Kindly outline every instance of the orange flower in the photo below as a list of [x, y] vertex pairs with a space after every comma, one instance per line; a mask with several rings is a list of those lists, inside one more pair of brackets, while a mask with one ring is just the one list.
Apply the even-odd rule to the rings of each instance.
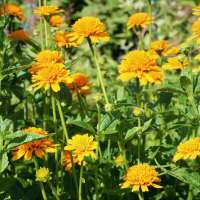
[[141, 85], [144, 85], [148, 83], [148, 82], [153, 83], [161, 83], [164, 77], [163, 78], [163, 73], [159, 67], [157, 66], [156, 59], [155, 55], [153, 55], [149, 52], [138, 50], [133, 50], [123, 57], [121, 64], [119, 66], [119, 79], [126, 82], [132, 79], [137, 78], [139, 79]]
[[139, 12], [141, 13], [136, 13], [132, 15], [131, 16], [128, 20], [128, 23], [127, 24], [129, 29], [135, 27], [140, 27], [144, 28], [151, 22], [150, 17], [147, 13], [143, 12]]
[[53, 15], [52, 17], [51, 15], [49, 22], [52, 27], [59, 27], [62, 23], [62, 17], [58, 15]]
[[193, 9], [193, 14], [199, 16], [200, 16], [200, 5], [198, 6], [197, 7]]
[[35, 58], [36, 61], [29, 70], [29, 72], [33, 74], [44, 68], [45, 68], [49, 67], [49, 63], [51, 67], [53, 63], [54, 64], [58, 63], [62, 64], [64, 67], [64, 61], [60, 52], [56, 51], [47, 50], [43, 50], [37, 54]]
[[189, 64], [187, 59], [186, 58], [182, 59], [180, 59], [177, 57], [172, 57], [174, 58], [169, 58], [167, 63], [163, 65], [163, 68], [166, 70], [181, 70], [186, 66]]
[[60, 31], [56, 32], [55, 36], [55, 40], [59, 48], [60, 47], [67, 47], [65, 48], [72, 47], [78, 47], [81, 43], [81, 41], [76, 38], [73, 37], [72, 33], [66, 32], [65, 34], [63, 31]]
[[157, 40], [153, 42], [152, 42], [150, 47], [151, 51], [155, 51], [158, 55], [169, 56], [173, 56], [179, 53], [179, 48], [177, 47], [172, 47], [172, 46], [168, 41], [164, 40]]
[[183, 160], [189, 159], [193, 160], [197, 158], [197, 156], [200, 156], [200, 137], [195, 137], [197, 138], [193, 138], [189, 140], [178, 145], [177, 150], [177, 151], [174, 156], [173, 159], [174, 163], [175, 162], [181, 159], [185, 159]]
[[[13, 160], [17, 160], [23, 157], [24, 157], [24, 160], [29, 160], [31, 159], [33, 154], [38, 157], [40, 158], [44, 156], [46, 151], [47, 152], [51, 153], [55, 152], [55, 145], [51, 139], [40, 139], [35, 141], [23, 144], [17, 147], [12, 153], [13, 157], [12, 158]], [[28, 133], [26, 134], [30, 133], [28, 132], [41, 135], [48, 136], [48, 132], [45, 131], [40, 128], [32, 127], [24, 129], [21, 131]]]
[[38, 16], [48, 16], [56, 14], [61, 12], [61, 10], [56, 6], [39, 6], [41, 7], [37, 7], [34, 11], [34, 15], [35, 14]]
[[46, 90], [50, 89], [50, 88], [55, 92], [61, 91], [60, 90], [60, 83], [66, 83], [67, 79], [69, 75], [69, 71], [64, 68], [63, 64], [59, 63], [56, 63], [52, 64], [48, 64], [48, 67], [42, 69], [37, 72], [36, 74], [32, 75], [32, 85], [35, 90], [37, 90], [41, 88], [43, 88]]
[[23, 21], [25, 18], [23, 12], [23, 11], [18, 5], [12, 4], [4, 4], [6, 5], [1, 5], [0, 10], [0, 16], [4, 15], [5, 13], [10, 15], [11, 16], [15, 17], [21, 21]]
[[67, 86], [73, 93], [77, 93], [78, 90], [81, 93], [79, 94], [85, 95], [90, 94], [90, 86], [93, 84], [89, 82], [88, 77], [81, 73], [75, 73], [77, 74], [73, 74], [69, 79], [71, 81], [68, 81]]
[[196, 20], [192, 25], [192, 29], [193, 37], [199, 40], [200, 38], [200, 18]]
[[25, 42], [30, 40], [28, 33], [23, 30], [17, 30], [15, 31], [10, 33], [8, 36], [9, 39], [17, 41], [21, 41]]
[[90, 38], [93, 43], [96, 43], [100, 41], [108, 41], [110, 37], [109, 36], [105, 29], [105, 25], [101, 22], [99, 18], [90, 16], [86, 17], [83, 17], [77, 20], [72, 26], [73, 34], [72, 32], [73, 39], [77, 40], [81, 42], [85, 39], [83, 38]]
[[73, 158], [75, 158], [75, 163], [76, 161], [79, 165], [83, 165], [85, 164], [84, 159], [84, 157], [90, 157], [94, 159], [96, 158], [96, 156], [94, 150], [96, 150], [97, 146], [97, 141], [96, 143], [93, 139], [93, 136], [88, 136], [88, 134], [85, 134], [83, 135], [78, 134], [74, 136], [70, 139], [68, 140], [68, 144], [69, 145], [65, 146], [64, 150], [71, 151], [72, 151]]
[[149, 186], [153, 186], [155, 188], [163, 188], [155, 183], [160, 182], [160, 179], [158, 178], [158, 174], [153, 167], [149, 165], [144, 163], [145, 164], [138, 164], [128, 168], [127, 173], [124, 178], [124, 183], [121, 184], [121, 188], [131, 188], [132, 190], [132, 192], [142, 190], [142, 192], [146, 192], [150, 191], [148, 189]]

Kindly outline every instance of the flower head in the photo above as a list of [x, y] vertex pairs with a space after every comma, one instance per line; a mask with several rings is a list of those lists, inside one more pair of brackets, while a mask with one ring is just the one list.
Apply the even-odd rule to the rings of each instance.
[[[24, 160], [29, 160], [31, 159], [33, 154], [36, 156], [41, 158], [42, 157], [45, 155], [45, 152], [49, 152], [51, 153], [55, 152], [55, 145], [51, 139], [38, 139], [38, 140], [26, 143], [18, 146], [12, 153], [13, 157], [12, 158], [13, 160], [17, 160], [23, 157], [24, 157]], [[30, 133], [37, 134], [45, 136], [48, 136], [48, 132], [44, 131], [43, 129], [34, 127], [30, 127], [30, 128], [23, 129], [22, 131], [28, 134]]]
[[185, 58], [181, 59], [177, 57], [172, 57], [174, 58], [169, 58], [167, 63], [163, 65], [163, 68], [166, 70], [181, 70], [186, 66], [188, 65], [188, 60]]
[[191, 139], [178, 145], [177, 150], [173, 158], [174, 163], [175, 162], [181, 159], [185, 159], [183, 160], [189, 159], [193, 160], [196, 159], [197, 156], [200, 156], [200, 137], [196, 137], [196, 138]]
[[60, 52], [56, 51], [46, 50], [44, 50], [40, 52], [36, 55], [35, 59], [36, 63], [33, 64], [29, 71], [29, 72], [33, 74], [44, 68], [48, 68], [50, 63], [51, 68], [53, 64], [59, 64], [65, 66], [63, 65], [64, 61]]
[[46, 90], [50, 89], [50, 88], [55, 92], [61, 91], [60, 90], [60, 85], [58, 84], [64, 83], [66, 82], [69, 74], [69, 71], [64, 68], [63, 64], [59, 63], [55, 63], [47, 65], [49, 66], [40, 70], [35, 74], [32, 75], [32, 86], [37, 90], [41, 88], [43, 88]]
[[8, 14], [13, 17], [15, 17], [21, 21], [23, 21], [25, 18], [23, 12], [23, 11], [18, 5], [12, 4], [4, 4], [6, 5], [1, 5], [0, 10], [0, 16], [5, 15], [3, 14]]
[[120, 154], [115, 158], [114, 159], [114, 160], [116, 167], [119, 167], [124, 165], [125, 163], [125, 159], [123, 155], [121, 154]]
[[132, 190], [132, 192], [142, 190], [142, 192], [146, 192], [150, 191], [148, 189], [149, 186], [153, 186], [155, 188], [160, 188], [162, 187], [158, 185], [155, 183], [160, 182], [160, 179], [158, 178], [158, 174], [153, 167], [149, 165], [144, 163], [145, 164], [138, 164], [128, 168], [127, 172], [124, 178], [124, 183], [121, 184], [121, 188], [131, 188]]
[[55, 33], [55, 42], [57, 43], [58, 47], [67, 47], [65, 48], [72, 47], [78, 47], [81, 43], [82, 41], [78, 38], [74, 38], [73, 34], [69, 32], [68, 32], [59, 31]]
[[61, 12], [61, 10], [56, 6], [39, 6], [41, 7], [37, 7], [34, 11], [34, 14], [38, 16], [48, 16], [56, 14]]
[[72, 26], [73, 33], [72, 34], [73, 38], [82, 41], [85, 39], [83, 38], [90, 38], [93, 43], [95, 43], [101, 41], [107, 41], [109, 40], [109, 36], [105, 29], [105, 25], [101, 22], [99, 18], [90, 16], [86, 17], [83, 17], [77, 20]]
[[52, 27], [59, 27], [62, 23], [62, 17], [59, 15], [54, 15], [50, 17], [49, 22]]
[[77, 93], [77, 90], [80, 94], [85, 95], [86, 95], [90, 93], [90, 87], [92, 84], [91, 82], [90, 84], [88, 77], [85, 75], [81, 73], [78, 73], [71, 75], [72, 76], [68, 79], [71, 81], [68, 81], [67, 86], [73, 93]]
[[119, 66], [119, 79], [123, 81], [128, 81], [134, 78], [138, 78], [140, 82], [141, 85], [144, 85], [148, 83], [148, 82], [153, 83], [161, 83], [163, 79], [163, 74], [161, 70], [157, 65], [155, 56], [148, 52], [140, 50], [133, 50], [123, 57], [121, 64]]
[[68, 140], [68, 144], [69, 145], [65, 146], [64, 150], [71, 151], [72, 151], [73, 158], [76, 158], [76, 160], [79, 165], [83, 165], [85, 164], [84, 159], [84, 157], [90, 157], [94, 159], [96, 158], [95, 151], [97, 147], [97, 141], [96, 143], [93, 139], [93, 136], [88, 136], [88, 134], [85, 134], [83, 135], [78, 134], [74, 136], [70, 139]]
[[196, 20], [192, 25], [192, 29], [193, 37], [199, 40], [200, 38], [200, 18]]
[[50, 178], [50, 172], [48, 168], [44, 167], [40, 167], [36, 172], [36, 181], [43, 182], [47, 182]]
[[200, 16], [200, 5], [198, 6], [197, 7], [193, 9], [193, 15], [195, 15]]
[[139, 12], [141, 13], [136, 13], [130, 16], [132, 17], [129, 17], [128, 22], [127, 24], [129, 29], [135, 27], [140, 27], [144, 28], [151, 22], [150, 17], [147, 13], [143, 12]]
[[9, 40], [10, 39], [16, 41], [21, 41], [25, 42], [29, 40], [30, 40], [28, 33], [23, 30], [17, 30], [12, 32], [8, 35]]
[[158, 55], [167, 56], [171, 56], [175, 55], [179, 53], [179, 48], [177, 47], [172, 47], [172, 46], [168, 41], [164, 40], [157, 40], [153, 42], [152, 42], [150, 47], [151, 51], [155, 51]]
[[132, 113], [136, 116], [140, 116], [142, 113], [142, 109], [138, 107], [134, 107], [132, 111]]

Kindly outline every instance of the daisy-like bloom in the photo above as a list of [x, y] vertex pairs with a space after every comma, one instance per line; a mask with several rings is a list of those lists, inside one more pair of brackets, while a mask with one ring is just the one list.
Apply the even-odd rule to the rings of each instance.
[[78, 90], [80, 94], [85, 95], [90, 94], [90, 87], [92, 84], [91, 82], [90, 84], [88, 77], [85, 75], [81, 73], [75, 73], [77, 74], [73, 74], [69, 79], [68, 84], [67, 82], [67, 86], [73, 93], [77, 93]]
[[49, 22], [52, 27], [59, 27], [62, 23], [62, 17], [59, 15], [54, 15], [50, 17]]
[[43, 182], [47, 182], [50, 178], [50, 172], [48, 168], [44, 167], [40, 167], [36, 172], [36, 181]]
[[163, 69], [168, 70], [181, 70], [189, 64], [188, 60], [186, 58], [182, 59], [180, 59], [177, 57], [171, 57], [173, 58], [169, 58], [166, 64], [163, 65]]
[[69, 71], [64, 68], [63, 64], [59, 63], [55, 63], [47, 65], [49, 66], [40, 70], [35, 74], [32, 75], [32, 85], [35, 90], [35, 91], [41, 88], [43, 88], [46, 90], [50, 89], [50, 88], [55, 92], [61, 91], [60, 90], [60, 83], [66, 83], [67, 79], [69, 75]]
[[61, 47], [59, 48], [64, 47], [68, 48], [71, 47], [78, 47], [81, 43], [82, 41], [78, 38], [73, 38], [75, 37], [71, 34], [73, 33], [67, 32], [59, 31], [55, 33], [55, 39], [54, 37], [56, 44], [57, 42], [58, 47]]
[[[42, 158], [45, 154], [45, 152], [54, 153], [55, 151], [55, 145], [52, 140], [52, 139], [47, 138], [49, 139], [44, 138], [46, 139], [39, 139], [35, 141], [29, 142], [18, 146], [12, 153], [12, 160], [17, 160], [23, 157], [24, 157], [24, 160], [29, 160], [32, 158], [33, 154], [37, 157]], [[37, 134], [44, 136], [48, 136], [48, 132], [44, 131], [43, 129], [34, 127], [30, 127], [30, 128], [23, 129], [22, 131], [28, 134], [30, 133]]]
[[197, 7], [193, 9], [193, 15], [195, 15], [200, 16], [200, 5], [198, 6]]
[[64, 67], [64, 61], [62, 56], [60, 52], [56, 51], [46, 50], [44, 50], [40, 52], [36, 55], [35, 59], [36, 63], [35, 62], [29, 70], [29, 72], [33, 74], [38, 72], [40, 70], [44, 68], [48, 68], [50, 63], [51, 67], [53, 63], [54, 64], [59, 63], [61, 66], [61, 63]]
[[93, 159], [97, 158], [96, 157], [95, 151], [97, 147], [97, 142], [95, 141], [94, 140], [93, 136], [88, 136], [88, 134], [85, 134], [83, 135], [78, 134], [74, 136], [70, 139], [68, 140], [68, 144], [69, 145], [65, 146], [64, 150], [68, 151], [72, 151], [73, 158], [76, 158], [76, 162], [80, 165], [84, 165], [85, 164], [84, 157], [90, 157]]
[[132, 79], [137, 78], [139, 79], [141, 85], [144, 85], [148, 83], [161, 83], [163, 79], [164, 78], [163, 73], [159, 67], [157, 65], [156, 61], [156, 57], [154, 56], [149, 52], [144, 51], [140, 50], [133, 50], [123, 57], [121, 64], [119, 66], [119, 79], [126, 82]]
[[19, 29], [21, 30], [17, 30], [13, 32], [11, 32], [8, 36], [8, 38], [15, 41], [20, 41], [25, 42], [30, 40], [28, 33], [26, 31]]
[[100, 41], [108, 41], [110, 37], [109, 36], [105, 29], [105, 25], [101, 22], [99, 18], [90, 16], [86, 17], [83, 17], [79, 19], [72, 25], [72, 29], [73, 31], [72, 33], [73, 39], [77, 40], [81, 42], [85, 39], [83, 38], [90, 38], [93, 43], [96, 43]]
[[0, 16], [5, 15], [3, 14], [8, 14], [13, 17], [15, 17], [21, 21], [23, 21], [25, 18], [23, 12], [23, 11], [18, 5], [12, 4], [4, 4], [6, 5], [1, 5], [0, 10]]
[[116, 167], [124, 166], [123, 165], [125, 164], [125, 160], [123, 155], [121, 154], [120, 154], [115, 158], [114, 156], [114, 160]]
[[151, 23], [151, 19], [149, 15], [147, 14], [149, 13], [142, 12], [138, 12], [140, 13], [136, 13], [132, 15], [129, 17], [127, 25], [129, 29], [135, 27], [139, 27], [144, 28], [149, 24]]
[[61, 10], [56, 6], [39, 6], [41, 7], [37, 7], [34, 11], [34, 14], [38, 16], [48, 16], [57, 14], [61, 12]]
[[131, 188], [132, 192], [142, 190], [142, 192], [149, 192], [148, 187], [151, 186], [155, 188], [163, 188], [160, 186], [156, 184], [161, 181], [160, 180], [158, 177], [158, 174], [155, 169], [151, 166], [150, 165], [143, 163], [145, 164], [138, 164], [128, 168], [127, 172], [124, 178], [124, 183], [121, 184], [121, 188]]
[[200, 18], [196, 20], [192, 25], [192, 33], [194, 38], [199, 40], [200, 38]]
[[157, 53], [159, 55], [167, 56], [171, 56], [175, 55], [179, 53], [179, 48], [177, 47], [172, 47], [168, 41], [164, 40], [157, 40], [153, 42], [152, 42], [150, 47], [151, 51], [153, 51]]
[[194, 160], [198, 157], [196, 156], [200, 156], [200, 137], [195, 137], [197, 138], [193, 138], [189, 140], [178, 145], [177, 150], [173, 158], [174, 163], [175, 162], [181, 159], [185, 160], [189, 159]]

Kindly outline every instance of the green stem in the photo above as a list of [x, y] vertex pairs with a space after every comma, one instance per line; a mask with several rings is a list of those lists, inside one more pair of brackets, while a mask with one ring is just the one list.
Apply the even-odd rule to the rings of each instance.
[[97, 76], [100, 83], [101, 88], [105, 99], [106, 104], [109, 104], [109, 102], [106, 91], [104, 84], [104, 83], [101, 70], [99, 64], [98, 60], [97, 59], [96, 50], [93, 46], [92, 42], [91, 41], [89, 37], [88, 39], [88, 43], [91, 50], [94, 61], [97, 71]]
[[56, 99], [56, 101], [59, 113], [60, 117], [63, 130], [64, 135], [65, 135], [66, 140], [67, 142], [69, 137], [68, 136], [68, 131], [67, 130], [65, 121], [63, 112], [61, 106], [60, 101]]
[[138, 196], [139, 200], [144, 200], [143, 194], [140, 190], [138, 193]]
[[79, 193], [78, 197], [78, 200], [82, 200], [82, 184], [83, 170], [83, 165], [81, 165], [80, 173], [79, 184], [79, 190], [78, 195]]
[[[40, 189], [42, 194], [43, 200], [47, 200], [47, 197], [44, 186], [42, 182], [39, 182]], [[33, 159], [35, 167], [36, 172], [39, 168], [37, 161], [38, 160], [34, 157]]]
[[51, 189], [52, 193], [56, 200], [60, 200], [59, 196], [57, 194], [56, 190], [51, 183], [51, 182], [48, 181], [48, 184]]
[[[43, 21], [41, 16], [40, 19], [40, 37], [41, 49], [44, 49], [43, 36]], [[42, 6], [43, 2], [42, 0], [39, 0], [39, 6]]]
[[189, 186], [188, 193], [187, 200], [193, 200], [192, 190], [192, 186], [190, 184]]

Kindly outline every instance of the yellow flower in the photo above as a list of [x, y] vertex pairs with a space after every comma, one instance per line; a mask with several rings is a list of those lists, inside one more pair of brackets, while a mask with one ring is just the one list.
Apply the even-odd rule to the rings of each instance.
[[196, 138], [191, 139], [178, 145], [177, 150], [173, 158], [174, 163], [175, 162], [181, 159], [185, 159], [183, 160], [189, 159], [193, 160], [196, 159], [197, 156], [200, 156], [200, 137], [196, 137]]
[[135, 116], [140, 116], [142, 112], [142, 109], [137, 107], [135, 107], [135, 109], [134, 107], [132, 111]]
[[88, 77], [85, 75], [81, 73], [77, 73], [73, 74], [70, 78], [69, 77], [70, 81], [68, 81], [67, 86], [73, 93], [77, 93], [78, 90], [80, 94], [85, 95], [90, 94], [90, 87], [92, 84], [91, 82], [90, 84]]
[[56, 14], [61, 12], [61, 10], [56, 6], [39, 6], [41, 7], [37, 7], [34, 11], [34, 14], [38, 16], [48, 16]]
[[36, 172], [36, 181], [43, 182], [47, 182], [50, 178], [50, 172], [48, 168], [44, 167], [40, 167]]
[[200, 61], [200, 54], [197, 54], [194, 59], [198, 61]]
[[74, 38], [73, 34], [69, 32], [68, 32], [59, 31], [55, 33], [55, 42], [57, 43], [58, 47], [67, 47], [65, 48], [72, 47], [78, 47], [81, 43], [80, 39], [76, 38]]
[[120, 154], [115, 158], [114, 159], [114, 160], [116, 167], [119, 167], [124, 165], [125, 164], [125, 160], [123, 155], [121, 154]]
[[70, 139], [68, 140], [68, 144], [69, 145], [65, 146], [64, 150], [71, 151], [72, 151], [73, 158], [76, 158], [76, 160], [79, 165], [83, 165], [85, 164], [84, 159], [84, 157], [90, 157], [93, 159], [97, 158], [96, 157], [95, 151], [97, 147], [97, 141], [96, 143], [93, 139], [93, 136], [88, 136], [88, 134], [85, 134], [83, 135], [78, 134], [74, 136]]
[[5, 14], [9, 14], [11, 16], [15, 17], [21, 21], [23, 21], [25, 18], [23, 12], [23, 11], [18, 5], [12, 4], [4, 4], [6, 5], [1, 5], [0, 10], [0, 16], [4, 15]]
[[[29, 160], [31, 159], [33, 154], [36, 156], [41, 158], [42, 157], [45, 155], [45, 152], [49, 152], [51, 153], [55, 152], [55, 145], [51, 139], [38, 139], [38, 140], [31, 142], [26, 143], [18, 146], [12, 153], [12, 160], [17, 160], [23, 157], [24, 157], [24, 160]], [[48, 136], [48, 132], [45, 131], [40, 128], [32, 127], [24, 129], [21, 131], [28, 133], [26, 134], [31, 133], [47, 136]]]
[[25, 42], [29, 40], [30, 40], [28, 33], [23, 30], [17, 30], [15, 31], [10, 33], [8, 36], [9, 39], [17, 41], [21, 41]]
[[194, 38], [199, 40], [200, 38], [200, 18], [196, 20], [192, 25], [192, 30], [193, 36]]
[[58, 15], [53, 15], [52, 17], [51, 15], [49, 22], [52, 27], [59, 27], [62, 23], [62, 17]]
[[69, 73], [69, 71], [65, 69], [61, 63], [57, 63], [53, 64], [48, 64], [48, 67], [40, 70], [35, 74], [32, 75], [32, 86], [37, 90], [41, 88], [43, 88], [46, 90], [50, 89], [50, 88], [55, 92], [61, 91], [60, 90], [60, 83], [66, 83]]
[[153, 83], [161, 83], [163, 79], [163, 73], [159, 67], [157, 65], [156, 61], [156, 57], [149, 52], [144, 51], [140, 50], [133, 50], [123, 57], [121, 64], [119, 66], [119, 74], [120, 74], [118, 78], [123, 81], [128, 81], [132, 79], [137, 78], [139, 79], [141, 85], [144, 85], [148, 83], [148, 82]]
[[186, 58], [182, 59], [180, 59], [177, 57], [172, 57], [174, 58], [169, 58], [166, 64], [163, 65], [163, 69], [168, 70], [181, 70], [189, 64], [187, 59]]
[[198, 6], [197, 7], [193, 9], [193, 15], [195, 15], [200, 16], [200, 5]]
[[72, 26], [72, 31], [73, 29], [72, 36], [73, 36], [72, 38], [81, 42], [85, 39], [83, 38], [90, 38], [93, 43], [95, 43], [101, 41], [108, 41], [110, 37], [109, 36], [105, 29], [105, 25], [101, 22], [99, 18], [90, 16], [86, 17], [83, 17], [77, 20]]
[[130, 16], [132, 17], [129, 17], [128, 22], [127, 24], [129, 29], [135, 27], [140, 27], [144, 28], [151, 22], [150, 17], [147, 13], [143, 12], [139, 12], [141, 13], [136, 13]]
[[124, 178], [124, 183], [121, 184], [121, 188], [131, 188], [132, 190], [132, 192], [142, 190], [142, 192], [146, 192], [150, 191], [148, 189], [149, 186], [153, 186], [155, 188], [160, 188], [162, 187], [158, 185], [155, 183], [160, 182], [160, 179], [158, 178], [158, 174], [153, 167], [149, 165], [144, 163], [145, 164], [138, 164], [128, 168], [127, 172]]
[[60, 52], [56, 51], [46, 50], [44, 50], [40, 52], [36, 55], [35, 59], [36, 63], [35, 62], [29, 70], [30, 73], [36, 73], [40, 70], [44, 68], [48, 68], [50, 63], [50, 65], [51, 67], [53, 63], [54, 64], [59, 63], [61, 65], [62, 63], [64, 67], [64, 61], [62, 56]]
[[152, 42], [150, 47], [151, 51], [155, 51], [158, 55], [168, 56], [172, 56], [178, 54], [179, 52], [179, 48], [177, 47], [172, 47], [172, 46], [168, 41], [164, 40], [157, 40], [153, 42]]

